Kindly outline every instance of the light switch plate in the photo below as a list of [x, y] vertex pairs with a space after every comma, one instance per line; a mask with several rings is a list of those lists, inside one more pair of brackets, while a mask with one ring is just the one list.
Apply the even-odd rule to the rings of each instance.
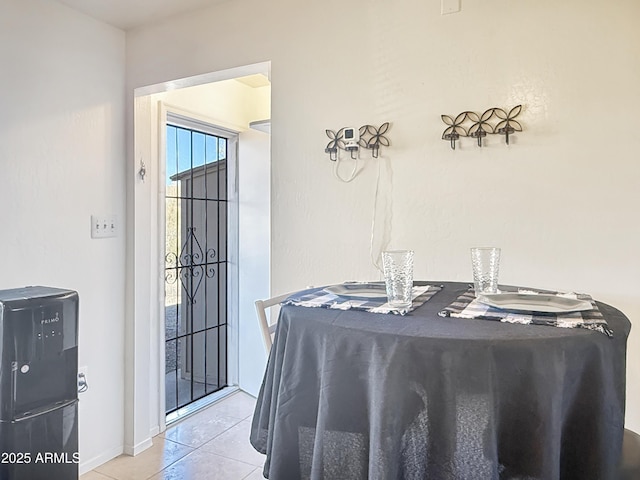
[[117, 219], [115, 215], [100, 216], [96, 215], [91, 215], [91, 237], [95, 239], [96, 238], [102, 238], [117, 237]]

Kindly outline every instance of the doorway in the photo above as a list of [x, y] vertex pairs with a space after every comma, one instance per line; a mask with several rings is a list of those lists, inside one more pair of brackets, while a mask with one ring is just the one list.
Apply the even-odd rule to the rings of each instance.
[[227, 164], [235, 164], [237, 134], [185, 117], [169, 113], [165, 127], [165, 276], [164, 296], [165, 332], [165, 411], [168, 415], [228, 386], [227, 360], [228, 342], [228, 298], [227, 294], [228, 252], [228, 198], [227, 193], [228, 173]]
[[[252, 301], [269, 296], [270, 242], [270, 134], [253, 128], [251, 123], [269, 121], [271, 113], [270, 63], [264, 62], [135, 89], [132, 179], [131, 240], [134, 246], [131, 262], [131, 307], [132, 320], [128, 334], [132, 340], [130, 355], [125, 409], [131, 420], [125, 436], [127, 453], [134, 454], [149, 445], [151, 437], [165, 430], [167, 424], [183, 417], [238, 388], [256, 396], [266, 359]], [[192, 241], [187, 242], [184, 253], [188, 255], [180, 265], [179, 257], [189, 233], [181, 222], [174, 244], [174, 274], [183, 273], [186, 286], [191, 286], [191, 294], [174, 294], [171, 302], [165, 299], [169, 261], [165, 250], [167, 202], [181, 203], [183, 195], [173, 194], [173, 200], [167, 198], [167, 182], [178, 184], [178, 178], [169, 178], [192, 169], [181, 166], [168, 173], [166, 164], [167, 124], [212, 136], [211, 141], [226, 143], [226, 155], [232, 150], [237, 156], [233, 163], [227, 155], [225, 162], [205, 161], [207, 166], [194, 164], [194, 177], [198, 176], [198, 168], [211, 174], [220, 166], [218, 182], [226, 175], [226, 198], [213, 197], [196, 203], [226, 203], [226, 233], [226, 282], [218, 271], [197, 286], [200, 267], [194, 260], [199, 243], [204, 253], [211, 248], [201, 242], [202, 226], [196, 225]], [[213, 324], [210, 309], [216, 312], [223, 307], [209, 301], [202, 329], [198, 323], [197, 311], [183, 301], [193, 295], [198, 306], [203, 303], [197, 298], [219, 280], [224, 287], [220, 295], [226, 303], [226, 319], [218, 315]], [[167, 373], [172, 372], [175, 381], [179, 361], [181, 367], [177, 378], [187, 382], [187, 394], [167, 394]], [[197, 348], [206, 353], [209, 360], [221, 354], [224, 361], [214, 367], [195, 360]], [[205, 392], [228, 385], [181, 409], [182, 400], [200, 397], [200, 382]], [[167, 336], [167, 308], [172, 304], [174, 313], [173, 336]], [[225, 330], [224, 335], [212, 340], [214, 333], [202, 332], [213, 325], [218, 332]], [[175, 122], [189, 118], [193, 123], [186, 125]], [[174, 359], [166, 358], [168, 349], [173, 349]], [[172, 408], [169, 395], [178, 408], [168, 415]], [[218, 127], [218, 133], [206, 130], [207, 126]], [[187, 190], [186, 181], [180, 178], [181, 188]], [[233, 147], [229, 142], [233, 135], [238, 139]], [[174, 224], [185, 215], [181, 213], [174, 217]], [[217, 247], [214, 262], [221, 261]], [[194, 183], [194, 200], [198, 198]], [[193, 334], [193, 346], [188, 335]], [[218, 351], [210, 350], [216, 344]]]

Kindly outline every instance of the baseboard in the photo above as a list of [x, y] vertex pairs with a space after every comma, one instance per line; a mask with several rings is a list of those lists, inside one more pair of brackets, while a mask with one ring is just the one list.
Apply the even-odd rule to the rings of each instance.
[[150, 430], [150, 434], [149, 434], [151, 438], [155, 437], [156, 436], [160, 433], [160, 428], [159, 426], [155, 426]]
[[89, 460], [85, 461], [81, 461], [79, 465], [79, 470], [80, 476], [88, 472], [122, 454], [124, 450], [122, 445], [108, 450], [96, 456]]
[[133, 446], [124, 445], [124, 453], [131, 456], [135, 456], [145, 450], [149, 448], [153, 445], [152, 439], [153, 438], [149, 437], [144, 440]]
[[153, 434], [153, 431], [159, 431], [158, 426], [151, 430], [152, 435], [148, 438], [133, 447], [121, 446], [110, 449], [86, 461], [81, 461], [79, 465], [79, 474], [82, 475], [123, 454], [134, 456], [140, 453], [153, 445], [152, 439], [151, 437], [158, 434]]

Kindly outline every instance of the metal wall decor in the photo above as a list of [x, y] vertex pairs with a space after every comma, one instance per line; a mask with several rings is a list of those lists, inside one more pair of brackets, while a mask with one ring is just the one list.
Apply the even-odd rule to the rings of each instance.
[[330, 140], [325, 149], [325, 153], [328, 153], [331, 161], [337, 161], [339, 148], [350, 152], [351, 158], [357, 158], [357, 152], [359, 148], [363, 148], [371, 150], [372, 158], [377, 158], [379, 154], [379, 150], [380, 146], [390, 146], [389, 140], [385, 135], [390, 126], [389, 122], [385, 122], [378, 128], [371, 125], [366, 125], [362, 126], [358, 129], [359, 135], [357, 142], [349, 142], [345, 137], [345, 130], [350, 129], [347, 127], [343, 127], [336, 132], [327, 128], [326, 133]]
[[451, 148], [455, 150], [456, 144], [460, 137], [469, 137], [476, 138], [478, 146], [482, 147], [482, 139], [489, 134], [499, 134], [505, 136], [505, 140], [507, 145], [509, 144], [509, 136], [515, 132], [522, 132], [522, 125], [514, 119], [520, 114], [523, 105], [517, 105], [507, 113], [504, 109], [496, 107], [490, 108], [480, 115], [474, 112], [466, 111], [459, 114], [454, 118], [447, 115], [440, 115], [443, 121], [448, 127], [443, 131], [442, 139], [450, 142]]

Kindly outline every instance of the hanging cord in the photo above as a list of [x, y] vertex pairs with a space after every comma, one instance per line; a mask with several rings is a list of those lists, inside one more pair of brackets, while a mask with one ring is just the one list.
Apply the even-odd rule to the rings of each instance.
[[338, 179], [345, 183], [349, 183], [350, 182], [357, 176], [358, 170], [358, 159], [356, 156], [354, 163], [354, 167], [349, 178], [347, 179], [342, 178], [339, 173], [339, 164], [340, 160], [339, 157], [335, 160], [334, 171], [334, 176]]
[[[370, 256], [372, 264], [380, 273], [383, 279], [383, 268], [381, 264], [381, 253], [385, 250], [389, 243], [391, 217], [390, 188], [387, 189], [387, 200], [385, 204], [383, 223], [383, 234], [378, 249], [375, 248], [376, 228], [380, 199], [382, 164], [383, 158], [378, 156], [378, 169], [374, 199], [370, 243]], [[391, 187], [392, 172], [390, 168], [390, 164], [387, 161], [388, 186]]]

